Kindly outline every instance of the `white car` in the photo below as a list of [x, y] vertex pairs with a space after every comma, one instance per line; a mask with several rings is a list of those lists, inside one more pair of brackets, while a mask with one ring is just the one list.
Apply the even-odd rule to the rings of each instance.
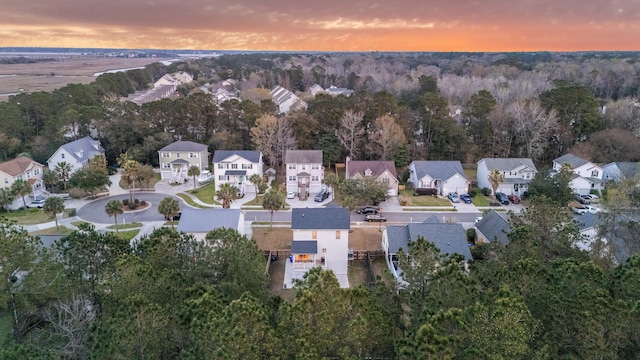
[[295, 197], [295, 192], [289, 191], [291, 192], [287, 192], [287, 199], [294, 199]]
[[42, 208], [45, 202], [45, 199], [40, 198], [33, 201], [27, 206], [30, 208]]

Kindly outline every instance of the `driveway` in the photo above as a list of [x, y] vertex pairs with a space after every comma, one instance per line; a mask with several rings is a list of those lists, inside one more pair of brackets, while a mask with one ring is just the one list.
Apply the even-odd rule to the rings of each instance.
[[[161, 221], [165, 218], [158, 212], [157, 207], [160, 201], [169, 195], [164, 194], [139, 192], [134, 195], [137, 199], [149, 202], [152, 205], [143, 210], [128, 212], [118, 216], [118, 222], [121, 223], [123, 219], [127, 223], [136, 222]], [[128, 194], [111, 196], [95, 200], [83, 206], [77, 210], [77, 216], [88, 222], [105, 224], [114, 223], [114, 219], [106, 214], [105, 210], [105, 206], [107, 202], [114, 199], [121, 200], [130, 198]], [[181, 209], [186, 206], [180, 198], [174, 197], [180, 204]]]

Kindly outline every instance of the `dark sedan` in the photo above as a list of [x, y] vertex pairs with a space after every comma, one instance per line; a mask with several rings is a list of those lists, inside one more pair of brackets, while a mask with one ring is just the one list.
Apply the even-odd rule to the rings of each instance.
[[367, 215], [364, 219], [368, 222], [386, 222], [386, 218], [380, 215], [374, 214], [370, 215]]
[[472, 198], [467, 194], [463, 194], [459, 196], [460, 200], [461, 200], [465, 203], [468, 204], [472, 203]]
[[360, 214], [377, 214], [379, 211], [379, 209], [375, 207], [371, 206], [366, 206], [357, 210], [357, 213]]

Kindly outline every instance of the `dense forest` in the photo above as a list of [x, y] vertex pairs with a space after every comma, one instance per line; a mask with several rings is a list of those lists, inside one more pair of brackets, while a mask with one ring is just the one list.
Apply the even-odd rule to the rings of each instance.
[[[484, 244], [473, 248], [474, 260], [466, 264], [460, 257], [443, 255], [426, 239], [417, 240], [399, 257], [407, 285], [400, 287], [385, 275], [367, 286], [342, 290], [332, 273], [313, 270], [295, 289], [290, 302], [268, 292], [264, 258], [254, 241], [229, 230], [214, 231], [202, 243], [168, 228], [157, 230], [132, 247], [116, 236], [85, 226], [48, 248], [16, 226], [0, 222], [0, 273], [5, 284], [0, 291], [0, 314], [12, 325], [11, 336], [1, 340], [0, 359], [30, 358], [73, 359], [324, 359], [640, 359], [640, 255], [616, 265], [607, 251], [581, 252], [574, 245], [582, 236], [564, 208], [540, 195], [521, 216], [512, 216], [509, 244]], [[157, 150], [179, 138], [208, 144], [211, 152], [220, 149], [261, 149], [272, 166], [281, 165], [283, 148], [322, 149], [328, 166], [350, 156], [357, 159], [393, 159], [400, 169], [414, 159], [448, 159], [471, 163], [485, 157], [530, 157], [540, 165], [570, 151], [595, 162], [640, 161], [640, 105], [638, 99], [640, 67], [636, 53], [431, 53], [337, 54], [238, 54], [165, 65], [157, 64], [124, 73], [104, 74], [88, 85], [70, 85], [50, 93], [40, 92], [13, 96], [0, 105], [0, 160], [9, 159], [26, 152], [43, 163], [66, 139], [91, 135], [101, 140], [111, 164], [125, 151], [137, 161], [157, 166]], [[181, 97], [138, 105], [121, 99], [175, 70], [193, 74], [195, 83], [179, 87]], [[308, 109], [279, 115], [267, 91], [277, 84], [295, 92], [308, 103]], [[218, 104], [200, 89], [229, 78], [237, 80], [241, 100]], [[316, 83], [326, 88], [331, 85], [355, 89], [353, 96], [310, 95], [304, 91]], [[637, 209], [639, 197], [632, 194], [615, 211]]]

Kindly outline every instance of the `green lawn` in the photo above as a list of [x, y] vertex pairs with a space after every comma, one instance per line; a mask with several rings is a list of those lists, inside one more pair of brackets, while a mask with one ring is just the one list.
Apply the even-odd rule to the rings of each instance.
[[121, 230], [130, 229], [139, 228], [143, 225], [141, 223], [133, 222], [135, 223], [125, 224], [111, 225], [106, 228], [111, 229], [116, 229]]
[[8, 219], [9, 220], [14, 220], [20, 225], [29, 225], [45, 223], [53, 220], [40, 209], [34, 209], [30, 209], [16, 210], [6, 212], [4, 211], [0, 212], [0, 216]]
[[184, 200], [186, 203], [194, 207], [199, 208], [209, 208], [208, 206], [204, 206], [197, 203], [188, 195], [181, 193], [179, 194], [177, 194], [177, 196]]
[[132, 239], [138, 234], [140, 230], [138, 229], [133, 230], [119, 231], [118, 236], [123, 239], [130, 241]]
[[437, 198], [437, 197], [422, 195], [424, 196], [413, 196], [412, 190], [401, 190], [399, 200], [401, 204], [404, 199], [408, 207], [409, 206], [452, 206], [449, 200], [445, 198]]
[[72, 222], [71, 224], [77, 227], [78, 227], [82, 224], [89, 224], [88, 222], [82, 221], [74, 221], [76, 222]]
[[207, 204], [218, 205], [221, 204], [214, 199], [215, 195], [215, 184], [213, 180], [207, 184], [194, 190], [189, 190], [188, 193], [189, 193], [197, 198], [201, 201]]
[[262, 194], [258, 195], [252, 200], [244, 204], [245, 205], [262, 206], [264, 195], [265, 194]]
[[477, 206], [485, 207], [489, 206], [490, 202], [489, 198], [488, 198], [480, 193], [479, 191], [472, 199], [473, 204]]

